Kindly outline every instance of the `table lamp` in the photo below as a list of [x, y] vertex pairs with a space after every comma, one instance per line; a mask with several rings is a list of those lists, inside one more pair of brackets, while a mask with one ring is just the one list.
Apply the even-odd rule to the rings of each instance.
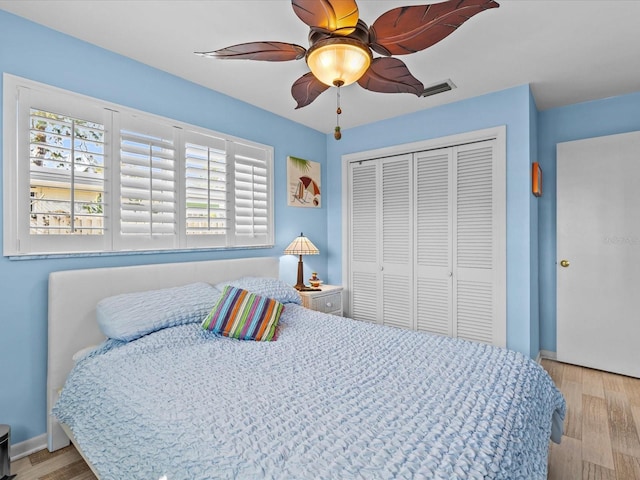
[[299, 290], [306, 290], [309, 288], [304, 285], [303, 278], [303, 266], [302, 255], [315, 255], [319, 254], [318, 248], [306, 237], [302, 233], [294, 239], [284, 251], [285, 254], [295, 255], [299, 256], [297, 279], [297, 284], [293, 287]]

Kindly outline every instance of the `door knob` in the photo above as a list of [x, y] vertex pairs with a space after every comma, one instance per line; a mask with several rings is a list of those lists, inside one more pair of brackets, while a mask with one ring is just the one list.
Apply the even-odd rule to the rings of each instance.
[[570, 266], [570, 262], [568, 260], [564, 259], [560, 261], [560, 265], [565, 268], [569, 267]]

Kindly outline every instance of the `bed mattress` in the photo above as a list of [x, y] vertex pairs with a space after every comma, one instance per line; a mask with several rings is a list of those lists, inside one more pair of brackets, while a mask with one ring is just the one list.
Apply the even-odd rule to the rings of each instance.
[[146, 480], [249, 479], [546, 479], [548, 447], [553, 417], [561, 423], [565, 409], [564, 400], [543, 368], [517, 352], [482, 344], [365, 323], [311, 311], [294, 304], [287, 304], [280, 322], [276, 342], [238, 341], [203, 331], [198, 323], [164, 329], [130, 342], [108, 340], [74, 367], [53, 411], [57, 419], [68, 426], [101, 480], [142, 479]]

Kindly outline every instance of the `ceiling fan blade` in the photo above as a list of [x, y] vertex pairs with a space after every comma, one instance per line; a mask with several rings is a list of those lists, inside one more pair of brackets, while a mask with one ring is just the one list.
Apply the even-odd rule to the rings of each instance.
[[298, 45], [282, 42], [260, 41], [240, 44], [209, 52], [195, 52], [196, 54], [204, 56], [222, 59], [245, 59], [265, 61], [286, 61], [304, 58], [307, 49]]
[[382, 93], [411, 93], [420, 96], [424, 90], [423, 84], [412, 75], [405, 64], [399, 59], [387, 57], [383, 57], [374, 59], [369, 68], [362, 77], [358, 80], [358, 84], [362, 87], [371, 91]]
[[296, 109], [306, 106], [313, 102], [319, 95], [330, 87], [321, 82], [314, 76], [312, 72], [309, 72], [296, 80], [292, 86], [291, 91], [293, 97], [297, 103]]
[[348, 35], [353, 32], [358, 22], [359, 16], [359, 12], [355, 0], [292, 0], [292, 7], [297, 16], [306, 24], [313, 29], [339, 35]]
[[370, 28], [370, 45], [373, 50], [383, 55], [400, 55], [413, 53], [428, 48], [446, 37], [453, 32], [471, 17], [487, 9], [500, 7], [494, 0], [450, 0], [445, 2], [431, 5], [407, 6], [393, 9], [380, 16]]

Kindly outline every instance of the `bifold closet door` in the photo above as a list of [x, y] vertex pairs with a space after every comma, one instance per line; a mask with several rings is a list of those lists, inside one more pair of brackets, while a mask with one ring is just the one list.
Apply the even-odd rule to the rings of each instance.
[[377, 161], [356, 162], [349, 165], [350, 184], [349, 201], [351, 210], [349, 231], [350, 243], [349, 260], [350, 264], [349, 307], [349, 315], [354, 319], [378, 323], [378, 305], [381, 288], [380, 282], [378, 257], [380, 248], [378, 234], [379, 202], [379, 165]]
[[435, 333], [488, 343], [500, 343], [494, 332], [494, 231], [493, 224], [495, 201], [493, 193], [494, 175], [494, 141], [415, 153], [415, 222], [416, 228], [415, 257], [417, 329]]
[[453, 149], [443, 149], [415, 153], [415, 172], [414, 179], [415, 201], [415, 271], [416, 329], [449, 336], [454, 334], [452, 310], [452, 205]]
[[412, 154], [350, 164], [351, 188], [350, 194], [351, 216], [350, 233], [351, 243], [350, 260], [351, 264], [350, 313], [352, 318], [405, 328], [414, 328], [413, 287], [413, 224], [413, 207]]
[[488, 140], [450, 147], [357, 162], [349, 165], [350, 238], [349, 313], [354, 318], [403, 328], [414, 329], [502, 346], [506, 345], [505, 236], [505, 211], [504, 159], [496, 154], [496, 140]]
[[454, 336], [461, 338], [499, 345], [504, 343], [501, 331], [498, 327], [498, 317], [496, 296], [497, 272], [495, 263], [496, 251], [494, 220], [497, 216], [496, 211], [501, 206], [496, 201], [494, 191], [494, 157], [495, 141], [488, 141], [454, 147], [455, 168], [452, 201], [453, 217], [453, 302]]
[[414, 202], [412, 172], [412, 154], [381, 159], [381, 209], [380, 224], [381, 246], [380, 271], [382, 286], [381, 304], [382, 320], [383, 325], [414, 329], [413, 258], [413, 212]]

